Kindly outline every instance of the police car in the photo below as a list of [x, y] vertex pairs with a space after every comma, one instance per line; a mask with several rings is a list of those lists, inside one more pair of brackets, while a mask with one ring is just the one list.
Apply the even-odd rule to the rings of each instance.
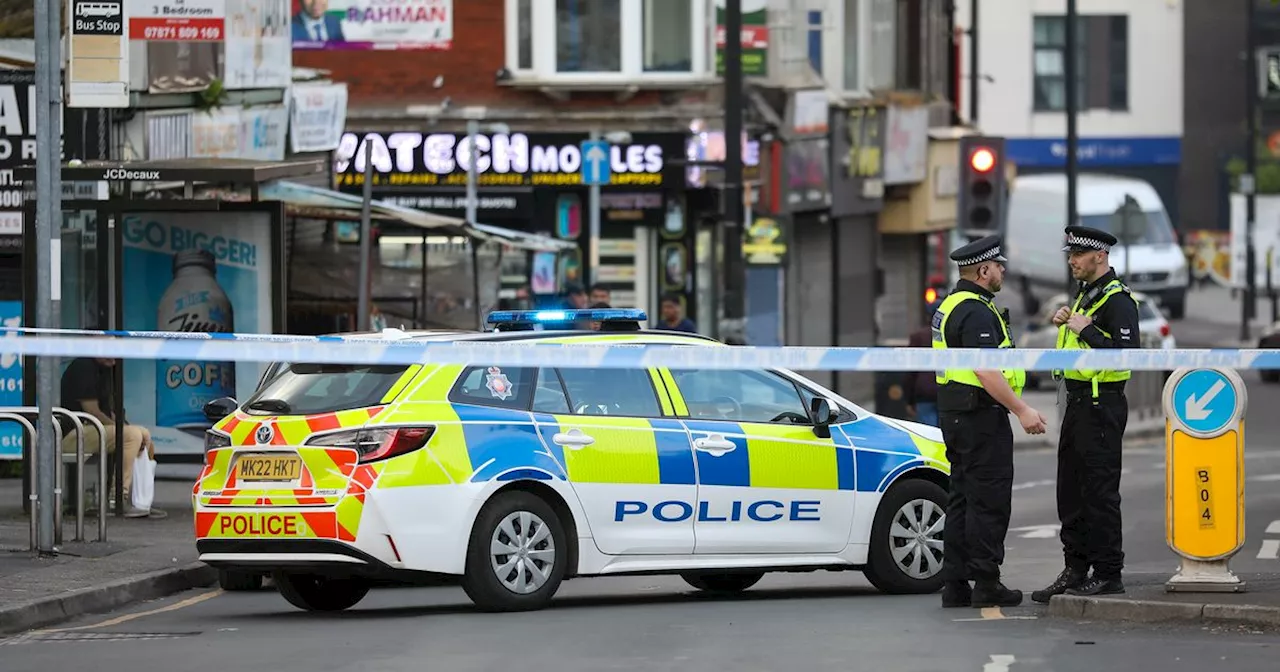
[[[205, 465], [192, 493], [200, 560], [238, 577], [269, 573], [286, 601], [304, 610], [337, 611], [357, 605], [374, 582], [457, 579], [478, 608], [493, 612], [544, 608], [567, 578], [637, 574], [675, 574], [700, 591], [746, 591], [769, 571], [859, 570], [884, 593], [927, 593], [939, 590], [948, 464], [938, 428], [877, 416], [790, 370], [503, 367], [479, 362], [469, 366], [448, 364], [394, 365], [273, 364], [250, 399], [212, 401], [207, 411], [221, 418], [207, 434]], [[398, 333], [394, 337], [493, 343], [593, 343], [733, 347], [696, 335], [641, 329], [643, 310], [513, 311], [490, 314], [493, 331], [434, 334]]]

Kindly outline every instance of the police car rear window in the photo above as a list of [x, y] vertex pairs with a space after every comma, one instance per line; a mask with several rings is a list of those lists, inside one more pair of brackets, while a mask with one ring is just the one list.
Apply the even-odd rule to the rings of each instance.
[[306, 415], [362, 408], [379, 404], [409, 367], [402, 365], [360, 365], [291, 363], [279, 366], [244, 405], [246, 411], [253, 414], [276, 415]]

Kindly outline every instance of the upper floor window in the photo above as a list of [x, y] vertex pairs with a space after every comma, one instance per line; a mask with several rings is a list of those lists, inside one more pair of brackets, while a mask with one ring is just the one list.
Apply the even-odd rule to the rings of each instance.
[[507, 62], [515, 77], [541, 80], [624, 81], [679, 78], [708, 74], [707, 0], [507, 0]]
[[[1077, 79], [1077, 105], [1080, 110], [1097, 109], [1128, 110], [1128, 17], [1124, 15], [1088, 15], [1079, 17], [1076, 31], [1077, 41], [1075, 59]], [[1033, 104], [1036, 111], [1064, 111], [1066, 107], [1066, 25], [1065, 16], [1034, 16], [1033, 72], [1034, 76]]]

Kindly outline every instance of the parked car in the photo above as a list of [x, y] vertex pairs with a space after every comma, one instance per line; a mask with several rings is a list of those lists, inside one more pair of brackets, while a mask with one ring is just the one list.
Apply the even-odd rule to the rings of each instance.
[[[1176, 340], [1171, 331], [1171, 324], [1151, 296], [1135, 291], [1131, 293], [1138, 302], [1139, 308], [1141, 346], [1145, 348], [1162, 349], [1176, 349]], [[1040, 311], [1031, 317], [1024, 332], [1017, 340], [1018, 347], [1036, 349], [1052, 349], [1057, 347], [1058, 328], [1052, 324], [1052, 317], [1058, 308], [1069, 304], [1065, 293], [1055, 295], [1042, 305]], [[1048, 372], [1038, 371], [1027, 371], [1028, 387], [1034, 389], [1039, 386], [1041, 377], [1048, 378]], [[1272, 347], [1280, 347], [1280, 335], [1276, 335], [1277, 345]]]

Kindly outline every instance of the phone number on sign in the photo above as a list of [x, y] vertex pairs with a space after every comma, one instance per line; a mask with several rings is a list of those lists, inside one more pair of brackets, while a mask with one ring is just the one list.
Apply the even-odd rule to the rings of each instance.
[[222, 27], [212, 26], [201, 27], [193, 26], [146, 26], [143, 31], [143, 38], [147, 40], [194, 40], [217, 41], [222, 39]]

